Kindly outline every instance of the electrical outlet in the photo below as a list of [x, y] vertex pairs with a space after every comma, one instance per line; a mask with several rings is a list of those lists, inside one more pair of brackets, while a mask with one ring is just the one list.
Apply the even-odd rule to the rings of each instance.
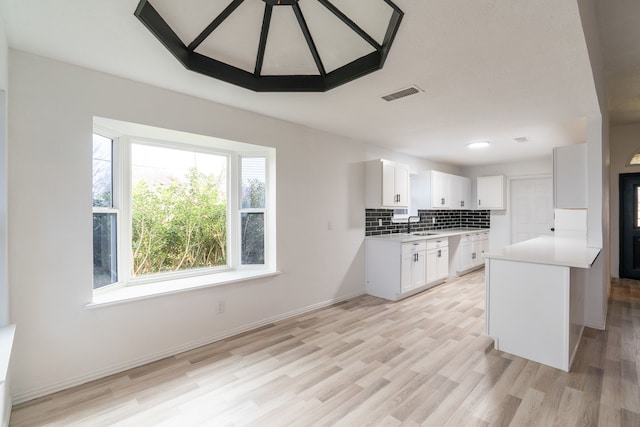
[[219, 301], [217, 304], [217, 314], [223, 314], [225, 311], [225, 302], [223, 301]]
[[382, 218], [379, 218], [378, 221], [378, 226], [383, 226], [383, 222]]
[[434, 217], [432, 217], [432, 224], [436, 224], [436, 218]]

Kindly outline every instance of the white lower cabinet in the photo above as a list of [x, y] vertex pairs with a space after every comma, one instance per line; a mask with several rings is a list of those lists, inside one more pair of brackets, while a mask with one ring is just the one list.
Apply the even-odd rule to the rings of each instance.
[[401, 281], [400, 292], [404, 293], [414, 289], [426, 285], [426, 242], [414, 242], [412, 243], [406, 243], [402, 244], [402, 258]]
[[402, 242], [391, 239], [366, 239], [366, 265], [365, 269], [366, 289], [367, 294], [395, 301], [424, 290], [441, 282], [448, 277], [448, 238], [440, 238], [439, 239], [419, 240], [408, 242]]
[[450, 261], [450, 269], [457, 275], [461, 275], [467, 272], [480, 267], [484, 265], [484, 253], [488, 251], [488, 244], [489, 232], [477, 232], [462, 235], [451, 239], [452, 257]]
[[445, 239], [433, 240], [428, 240], [427, 243], [426, 259], [427, 257], [426, 270], [426, 280], [427, 284], [435, 284], [442, 281], [448, 277], [449, 273], [449, 263], [448, 240], [446, 237]]

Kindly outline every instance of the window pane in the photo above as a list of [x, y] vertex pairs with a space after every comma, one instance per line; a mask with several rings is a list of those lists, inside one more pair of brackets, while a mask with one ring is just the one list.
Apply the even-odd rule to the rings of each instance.
[[94, 276], [93, 281], [95, 289], [118, 281], [117, 274], [117, 263], [116, 226], [117, 221], [116, 214], [112, 213], [93, 213], [93, 260]]
[[244, 157], [241, 161], [242, 189], [242, 200], [241, 205], [242, 209], [253, 208], [265, 208], [265, 195], [266, 161], [265, 157]]
[[227, 158], [223, 156], [133, 143], [131, 148], [132, 170], [132, 231], [133, 275], [137, 276], [165, 272], [227, 265], [227, 220], [226, 216]]
[[264, 264], [264, 213], [241, 213], [241, 252], [242, 250], [241, 259], [243, 265]]
[[113, 202], [112, 191], [113, 187], [112, 174], [112, 150], [113, 140], [93, 133], [93, 207], [113, 207]]

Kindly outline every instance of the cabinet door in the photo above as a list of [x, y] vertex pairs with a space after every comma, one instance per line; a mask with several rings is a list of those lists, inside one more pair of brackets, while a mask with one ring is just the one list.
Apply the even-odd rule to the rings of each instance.
[[401, 287], [400, 292], [403, 293], [412, 289], [413, 287], [413, 265], [415, 262], [414, 254], [412, 254], [403, 256], [402, 260], [401, 269]]
[[458, 262], [458, 271], [463, 271], [472, 267], [472, 243], [470, 239], [466, 239], [463, 237], [460, 243], [457, 254]]
[[482, 254], [482, 242], [481, 240], [477, 240], [472, 242], [471, 256], [471, 260], [472, 266], [476, 266], [481, 264], [483, 263]]
[[427, 283], [427, 276], [426, 278], [427, 266], [426, 251], [420, 251], [416, 253], [416, 259], [413, 265], [413, 272], [412, 289], [414, 289], [423, 286]]
[[489, 233], [484, 232], [482, 237], [481, 244], [482, 262], [484, 262], [484, 255], [489, 249]]
[[449, 174], [436, 171], [431, 171], [431, 200], [432, 208], [446, 208], [450, 207], [450, 184], [451, 182]]
[[397, 194], [395, 188], [395, 182], [396, 166], [383, 162], [382, 165], [382, 202], [383, 206], [387, 206], [391, 207], [395, 205], [397, 198]]
[[477, 205], [478, 209], [497, 209], [499, 210], [504, 209], [505, 178], [503, 175], [497, 176], [477, 177]]
[[427, 257], [426, 266], [426, 283], [432, 283], [438, 279], [438, 249], [435, 249], [427, 251], [426, 259]]
[[396, 165], [394, 172], [394, 184], [395, 192], [397, 195], [397, 202], [394, 204], [398, 207], [408, 207], [409, 203], [409, 172], [408, 168], [400, 165]]
[[464, 177], [457, 177], [457, 182], [458, 196], [456, 199], [456, 203], [458, 204], [457, 209], [467, 210], [471, 209], [471, 182], [470, 178]]
[[438, 249], [437, 256], [437, 275], [436, 279], [444, 279], [448, 277], [449, 273], [449, 257], [448, 248], [444, 248]]

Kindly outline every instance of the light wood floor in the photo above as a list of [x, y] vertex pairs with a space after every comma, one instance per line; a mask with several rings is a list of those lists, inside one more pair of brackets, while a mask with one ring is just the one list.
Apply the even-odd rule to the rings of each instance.
[[11, 419], [11, 426], [59, 425], [184, 426], [366, 426], [371, 425], [482, 426], [487, 425], [588, 426], [640, 426], [640, 288], [633, 281], [620, 281], [610, 297], [607, 331], [587, 330], [570, 374], [494, 350], [492, 341], [483, 335], [484, 276], [481, 270], [395, 304], [365, 295], [337, 305], [274, 324], [257, 330], [15, 407]]

